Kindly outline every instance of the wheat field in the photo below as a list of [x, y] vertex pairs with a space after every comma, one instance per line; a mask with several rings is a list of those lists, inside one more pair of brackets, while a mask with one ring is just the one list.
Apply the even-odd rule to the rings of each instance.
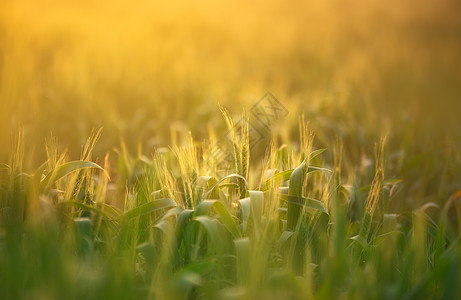
[[298, 1], [210, 1], [110, 1], [3, 0], [0, 4], [0, 299], [457, 299], [461, 297], [461, 122], [461, 5], [455, 1]]

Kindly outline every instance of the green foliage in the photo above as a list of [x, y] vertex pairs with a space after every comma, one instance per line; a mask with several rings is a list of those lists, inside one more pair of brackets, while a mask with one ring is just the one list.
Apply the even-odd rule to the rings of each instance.
[[[460, 192], [455, 192], [441, 209], [434, 203], [428, 203], [411, 211], [397, 212], [389, 210], [389, 202], [403, 182], [397, 178], [385, 178], [384, 140], [376, 150], [374, 176], [360, 186], [358, 178], [345, 184], [348, 179], [344, 174], [354, 174], [341, 167], [342, 147], [333, 148], [333, 168], [323, 156], [324, 149], [313, 150], [313, 136], [304, 132], [303, 150], [299, 153], [288, 151], [288, 146], [273, 149], [268, 156], [259, 185], [252, 184], [256, 172], [249, 172], [249, 165], [243, 162], [243, 145], [236, 141], [233, 145], [240, 162], [223, 177], [197, 173], [207, 168], [204, 162], [187, 160], [199, 153], [191, 141], [186, 147], [156, 153], [151, 159], [141, 156], [137, 158], [119, 150], [118, 164], [121, 170], [110, 177], [124, 182], [109, 183], [107, 160], [104, 168], [89, 160], [95, 137], [91, 139], [81, 160], [67, 162], [64, 156], [44, 164], [31, 174], [26, 174], [23, 169], [20, 149], [7, 167], [8, 173], [2, 182], [0, 248], [0, 298], [64, 298], [114, 299], [141, 298], [171, 299], [222, 298], [245, 299], [268, 298], [390, 298], [414, 299], [423, 297], [453, 299], [461, 296], [457, 287], [461, 283], [459, 221], [453, 214], [453, 208], [459, 209]], [[116, 188], [115, 195], [108, 192], [111, 186]], [[328, 169], [310, 164], [326, 164]]]

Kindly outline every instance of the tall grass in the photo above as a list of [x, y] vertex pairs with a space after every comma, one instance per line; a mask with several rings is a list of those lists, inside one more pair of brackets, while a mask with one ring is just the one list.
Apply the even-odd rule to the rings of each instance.
[[[171, 149], [157, 149], [151, 158], [141, 155], [133, 157], [124, 151], [117, 151], [118, 167], [110, 170], [108, 155], [103, 162], [104, 167], [88, 160], [101, 131], [91, 135], [82, 151], [81, 161], [69, 161], [67, 155], [59, 152], [56, 138], [47, 141], [48, 162], [34, 172], [26, 173], [21, 164], [23, 156], [21, 131], [15, 143], [12, 158], [2, 179], [1, 218], [0, 281], [2, 298], [91, 298], [222, 299], [365, 298], [419, 298], [423, 296], [452, 299], [459, 297], [459, 219], [451, 214], [451, 207], [458, 207], [459, 191], [451, 197], [443, 209], [429, 203], [413, 211], [390, 212], [388, 202], [395, 187], [406, 183], [385, 176], [386, 163], [385, 140], [376, 145], [373, 177], [362, 186], [356, 185], [369, 177], [357, 179], [360, 174], [343, 168], [343, 150], [341, 140], [337, 139], [329, 153], [333, 158], [331, 168], [324, 168], [329, 160], [323, 150], [315, 148], [314, 134], [302, 118], [300, 124], [300, 147], [296, 150], [286, 145], [270, 147], [261, 169], [249, 168], [248, 130], [242, 129], [243, 140], [233, 135], [234, 162], [222, 177], [207, 176], [210, 165], [199, 157], [203, 146], [194, 142], [191, 136], [184, 145], [173, 145]], [[250, 187], [248, 181], [263, 174], [258, 184]], [[229, 114], [223, 114], [231, 130], [233, 122]]]
[[[0, 4], [0, 299], [143, 299], [313, 299], [378, 299], [460, 298], [461, 162], [459, 119], [461, 91], [459, 62], [461, 15], [457, 1], [340, 1], [334, 0], [302, 2], [270, 1], [170, 1], [161, 4], [143, 0], [117, 1], [2, 0]], [[289, 114], [268, 124], [249, 113], [236, 117], [235, 111], [264, 111], [266, 103], [257, 101], [268, 88]], [[255, 127], [263, 136], [257, 145], [250, 144]]]

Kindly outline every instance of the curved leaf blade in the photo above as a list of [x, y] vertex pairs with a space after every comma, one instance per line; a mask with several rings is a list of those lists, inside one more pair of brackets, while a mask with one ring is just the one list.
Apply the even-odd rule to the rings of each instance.
[[218, 214], [220, 219], [223, 224], [232, 235], [236, 238], [241, 237], [240, 231], [238, 226], [235, 222], [232, 216], [225, 205], [221, 201], [215, 200], [203, 200], [196, 208], [196, 216], [200, 216], [207, 215], [213, 207]]
[[57, 167], [47, 174], [40, 182], [42, 186], [46, 187], [64, 177], [75, 171], [90, 168], [94, 168], [102, 170], [105, 175], [109, 178], [109, 176], [105, 170], [100, 166], [94, 162], [86, 161], [72, 161], [61, 165]]
[[126, 220], [145, 215], [160, 209], [163, 209], [177, 206], [176, 202], [173, 199], [169, 198], [160, 198], [162, 199], [157, 199], [139, 206], [130, 210], [126, 211], [122, 217]]
[[281, 200], [285, 201], [291, 204], [303, 207], [303, 206], [309, 208], [319, 211], [328, 215], [328, 213], [325, 207], [321, 201], [314, 199], [300, 196], [290, 195], [281, 194], [279, 195], [281, 199]]

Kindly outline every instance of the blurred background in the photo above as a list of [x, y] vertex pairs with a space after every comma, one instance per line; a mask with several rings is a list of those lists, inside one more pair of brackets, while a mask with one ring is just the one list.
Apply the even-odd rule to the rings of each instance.
[[52, 131], [69, 150], [71, 156], [78, 158], [81, 146], [93, 128], [105, 127], [95, 153], [104, 154], [124, 140], [131, 151], [151, 152], [154, 147], [170, 145], [173, 131], [180, 135], [190, 129], [196, 139], [206, 138], [210, 128], [224, 128], [218, 103], [229, 109], [234, 116], [251, 108], [266, 91], [271, 91], [289, 112], [279, 133], [281, 142], [295, 141], [298, 118], [302, 112], [317, 134], [319, 144], [326, 145], [337, 137], [342, 137], [349, 154], [353, 156], [386, 134], [399, 150], [404, 143], [426, 147], [429, 141], [439, 146], [459, 147], [460, 143], [461, 81], [461, 6], [459, 1], [396, 1], [245, 1], [209, 0], [160, 2], [143, 0], [123, 1], [115, 0], [109, 1], [1, 0], [0, 12], [0, 161], [7, 161], [11, 136], [16, 134], [18, 126], [24, 126], [28, 163], [36, 167], [45, 158], [44, 141]]

